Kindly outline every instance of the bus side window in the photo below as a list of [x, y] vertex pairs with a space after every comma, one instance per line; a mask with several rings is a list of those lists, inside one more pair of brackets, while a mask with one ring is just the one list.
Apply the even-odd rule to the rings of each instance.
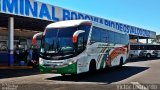
[[106, 31], [108, 30], [104, 30], [102, 29], [100, 30], [101, 38], [101, 42], [106, 43], [108, 42], [108, 36]]
[[109, 32], [109, 43], [114, 43], [114, 32], [110, 31]]
[[91, 39], [91, 43], [100, 42], [101, 40], [101, 36], [99, 30], [95, 27], [93, 27], [92, 32]]

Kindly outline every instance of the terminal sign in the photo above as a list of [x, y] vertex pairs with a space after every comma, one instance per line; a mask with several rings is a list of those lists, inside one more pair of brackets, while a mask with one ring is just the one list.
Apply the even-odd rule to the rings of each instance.
[[50, 20], [54, 21], [58, 21], [59, 19], [54, 16], [55, 14], [55, 8], [53, 6], [42, 3], [36, 2], [38, 1], [28, 0], [1, 0], [1, 11], [6, 13], [19, 15], [22, 16], [26, 16], [36, 18]]
[[110, 27], [114, 28], [123, 32], [125, 32], [129, 34], [141, 36], [148, 37], [150, 37], [150, 31], [148, 30], [143, 29], [128, 25], [116, 22], [110, 20], [104, 19], [97, 17], [91, 16], [89, 15], [76, 12], [65, 9], [63, 9], [63, 20], [67, 20], [80, 19], [85, 19], [94, 21], [105, 25]]

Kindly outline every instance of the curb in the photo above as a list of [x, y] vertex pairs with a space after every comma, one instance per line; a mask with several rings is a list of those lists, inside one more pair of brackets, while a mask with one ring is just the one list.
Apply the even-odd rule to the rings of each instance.
[[34, 67], [30, 66], [0, 66], [0, 70], [11, 69], [32, 69]]

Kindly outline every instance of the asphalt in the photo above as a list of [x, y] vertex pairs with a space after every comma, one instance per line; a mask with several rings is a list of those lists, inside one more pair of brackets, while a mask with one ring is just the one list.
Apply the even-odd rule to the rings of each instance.
[[28, 69], [14, 69], [0, 70], [0, 84], [2, 88], [0, 88], [1, 89], [6, 90], [7, 88], [11, 88], [15, 90], [160, 90], [160, 69], [159, 71], [160, 65], [160, 59], [156, 59], [152, 58], [152, 59], [137, 58], [131, 60], [121, 68], [117, 68], [117, 67], [99, 71], [92, 75], [86, 73], [75, 76], [66, 76], [64, 77], [58, 74], [44, 74], [39, 72], [38, 68]]

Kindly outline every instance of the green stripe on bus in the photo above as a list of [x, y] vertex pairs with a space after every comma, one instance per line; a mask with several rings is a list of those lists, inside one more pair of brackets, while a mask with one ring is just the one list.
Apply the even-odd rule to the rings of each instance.
[[[104, 55], [103, 55], [101, 59], [101, 61], [100, 68], [103, 69], [103, 66], [105, 62], [107, 65], [106, 61], [107, 57]], [[107, 47], [104, 53], [109, 53], [110, 49], [108, 48]]]
[[69, 65], [65, 67], [59, 68], [48, 68], [42, 65], [39, 65], [40, 72], [45, 73], [51, 73], [64, 74], [77, 74], [77, 63], [75, 63], [70, 65]]
[[97, 65], [97, 67], [101, 59], [102, 55], [101, 53], [104, 53], [106, 49], [107, 48], [103, 48], [101, 51], [99, 57], [98, 55]]

